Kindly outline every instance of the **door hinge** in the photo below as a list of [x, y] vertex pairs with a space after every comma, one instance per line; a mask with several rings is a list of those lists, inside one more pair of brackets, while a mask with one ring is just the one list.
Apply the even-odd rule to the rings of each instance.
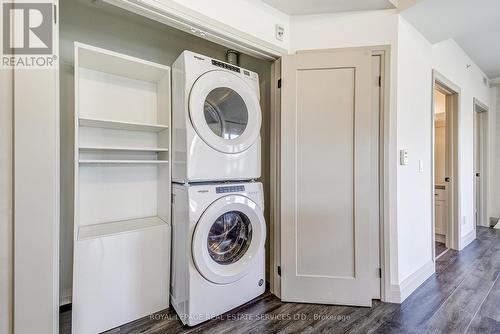
[[378, 268], [378, 277], [381, 278], [382, 278], [382, 269], [380, 268]]
[[378, 84], [380, 88], [382, 84], [382, 78], [380, 75], [378, 78]]
[[54, 4], [54, 9], [53, 13], [54, 17], [54, 24], [57, 24], [57, 6], [58, 5]]
[[281, 275], [281, 266], [277, 266], [277, 272], [280, 277]]
[[277, 86], [279, 88], [281, 88], [282, 83], [281, 79], [278, 79]]

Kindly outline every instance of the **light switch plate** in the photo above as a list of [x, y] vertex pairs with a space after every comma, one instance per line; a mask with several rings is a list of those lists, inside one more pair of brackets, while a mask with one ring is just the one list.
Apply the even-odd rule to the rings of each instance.
[[408, 150], [404, 149], [401, 149], [400, 152], [400, 165], [405, 166], [407, 166], [409, 162], [408, 154]]

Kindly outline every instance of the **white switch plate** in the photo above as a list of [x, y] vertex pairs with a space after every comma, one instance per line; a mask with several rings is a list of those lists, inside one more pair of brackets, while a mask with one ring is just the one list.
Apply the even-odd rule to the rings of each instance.
[[284, 26], [279, 24], [276, 24], [276, 39], [280, 41], [283, 41], [284, 35], [285, 29], [284, 31]]
[[424, 167], [423, 160], [419, 160], [419, 173], [423, 173], [424, 171]]
[[401, 149], [400, 152], [400, 165], [404, 166], [408, 165], [409, 161], [408, 154], [408, 150], [404, 149]]

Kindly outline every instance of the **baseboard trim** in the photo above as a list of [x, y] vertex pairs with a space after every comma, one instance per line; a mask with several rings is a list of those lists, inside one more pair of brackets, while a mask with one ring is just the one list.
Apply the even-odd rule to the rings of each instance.
[[397, 303], [401, 303], [409, 296], [423, 283], [435, 272], [435, 265], [434, 261], [429, 261], [424, 265], [404, 280], [398, 285], [391, 285], [391, 293], [389, 302]]
[[461, 238], [460, 246], [459, 250], [461, 250], [463, 249], [476, 239], [476, 232], [474, 228], [473, 230], [468, 233], [468, 234]]

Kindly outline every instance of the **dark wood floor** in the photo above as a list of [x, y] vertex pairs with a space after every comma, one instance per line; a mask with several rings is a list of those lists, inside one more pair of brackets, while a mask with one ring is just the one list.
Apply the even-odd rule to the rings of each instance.
[[[319, 333], [489, 333], [500, 333], [500, 282], [498, 278], [500, 270], [500, 230], [496, 229], [478, 228], [478, 238], [460, 253], [450, 250], [436, 261], [436, 274], [431, 277], [400, 305], [375, 301], [372, 308], [350, 307], [292, 303], [284, 303], [272, 295], [267, 294], [221, 317], [192, 328], [183, 327], [172, 309], [136, 321], [111, 331], [108, 333], [178, 333], [182, 332], [199, 333]], [[61, 314], [60, 322], [61, 333], [70, 333], [70, 321], [71, 315], [69, 311]]]
[[447, 250], [445, 243], [437, 242], [436, 240], [435, 245], [435, 256], [436, 258], [441, 255], [441, 254]]

